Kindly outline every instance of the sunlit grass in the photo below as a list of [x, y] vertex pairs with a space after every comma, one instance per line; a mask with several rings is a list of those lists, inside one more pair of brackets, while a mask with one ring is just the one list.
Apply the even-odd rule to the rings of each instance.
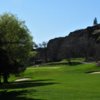
[[[23, 98], [23, 100], [99, 100], [100, 98], [100, 74], [90, 74], [86, 72], [93, 71], [99, 71], [100, 69], [100, 68], [95, 66], [95, 63], [92, 63], [88, 64], [81, 64], [73, 65], [71, 66], [67, 64], [59, 65], [54, 65], [36, 66], [32, 66], [28, 68], [27, 69], [20, 77], [16, 77], [19, 78], [23, 78], [27, 77], [32, 79], [30, 81], [14, 83], [13, 85], [13, 83], [9, 86], [8, 93], [13, 93], [10, 91], [15, 91], [16, 95], [19, 95], [20, 90], [21, 92], [22, 90], [22, 94], [20, 94]], [[15, 96], [14, 100], [18, 100], [19, 97], [17, 96]], [[16, 78], [12, 78], [14, 82], [14, 80]], [[29, 99], [32, 98], [34, 99]]]

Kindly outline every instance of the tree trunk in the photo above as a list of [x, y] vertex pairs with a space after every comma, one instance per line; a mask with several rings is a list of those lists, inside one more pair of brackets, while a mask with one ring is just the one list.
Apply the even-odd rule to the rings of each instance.
[[1, 73], [0, 75], [0, 85], [1, 83]]
[[67, 60], [69, 65], [71, 65], [72, 64], [71, 59], [72, 58], [68, 58]]
[[44, 52], [45, 54], [44, 53], [45, 59], [45, 63], [47, 63], [47, 49], [46, 47]]
[[3, 83], [8, 83], [8, 80], [9, 74], [5, 73], [3, 73]]

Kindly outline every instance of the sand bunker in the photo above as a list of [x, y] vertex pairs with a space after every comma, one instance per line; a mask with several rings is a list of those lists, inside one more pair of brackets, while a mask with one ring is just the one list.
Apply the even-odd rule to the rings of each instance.
[[23, 78], [15, 80], [15, 82], [25, 81], [32, 80], [29, 78]]
[[92, 72], [89, 74], [100, 74], [100, 72]]

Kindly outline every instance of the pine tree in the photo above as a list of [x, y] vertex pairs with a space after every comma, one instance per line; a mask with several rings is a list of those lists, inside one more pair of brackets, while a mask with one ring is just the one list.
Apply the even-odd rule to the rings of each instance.
[[93, 24], [94, 26], [98, 24], [97, 18], [95, 17]]

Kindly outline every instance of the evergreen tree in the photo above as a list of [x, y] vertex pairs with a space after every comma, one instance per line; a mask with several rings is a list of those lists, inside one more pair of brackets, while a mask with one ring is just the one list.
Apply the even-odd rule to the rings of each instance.
[[95, 17], [93, 24], [94, 26], [98, 24], [97, 18]]

